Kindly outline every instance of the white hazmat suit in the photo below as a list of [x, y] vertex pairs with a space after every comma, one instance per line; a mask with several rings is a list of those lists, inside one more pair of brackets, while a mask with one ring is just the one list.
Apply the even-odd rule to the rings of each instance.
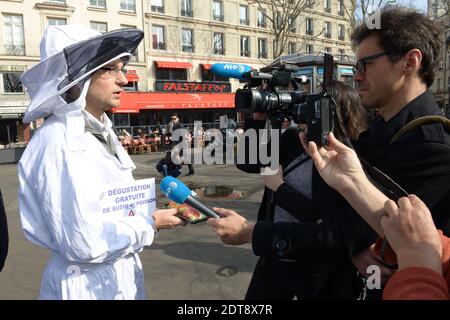
[[[36, 132], [27, 147], [19, 163], [19, 207], [23, 230], [28, 240], [51, 250], [51, 258], [43, 274], [40, 295], [40, 299], [145, 299], [144, 275], [138, 253], [152, 243], [155, 233], [151, 216], [148, 212], [140, 212], [133, 216], [125, 216], [114, 213], [103, 213], [101, 207], [102, 192], [111, 184], [134, 182], [132, 171], [135, 167], [129, 156], [120, 144], [112, 129], [112, 122], [104, 114], [102, 123], [95, 119], [88, 119], [89, 115], [84, 111], [86, 94], [91, 80], [84, 81], [80, 97], [72, 103], [67, 103], [61, 99], [60, 95], [45, 97], [46, 92], [42, 92], [42, 88], [48, 88], [50, 80], [46, 82], [36, 78], [43, 77], [39, 64], [22, 77], [22, 81], [29, 90], [32, 101], [25, 116], [26, 120], [31, 121], [44, 114], [52, 114]], [[81, 26], [59, 26], [47, 31], [41, 44], [41, 55], [44, 59], [41, 65], [52, 65], [53, 78], [60, 82], [64, 75], [58, 75], [59, 68], [55, 63], [65, 64], [64, 55], [53, 47], [63, 44], [67, 46], [98, 34]], [[109, 135], [111, 146], [117, 157], [107, 151], [97, 138], [84, 129], [86, 121], [95, 121], [105, 137]], [[116, 56], [91, 69], [91, 74], [100, 67], [117, 59]], [[121, 57], [130, 55], [121, 52]], [[61, 70], [68, 69], [62, 65]]]

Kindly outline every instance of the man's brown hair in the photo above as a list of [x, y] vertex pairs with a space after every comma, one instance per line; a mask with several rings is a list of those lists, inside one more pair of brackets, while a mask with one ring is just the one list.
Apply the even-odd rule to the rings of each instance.
[[354, 31], [351, 38], [353, 47], [357, 46], [365, 39], [373, 34], [377, 35], [380, 47], [387, 53], [390, 61], [394, 63], [398, 61], [408, 52], [413, 49], [419, 49], [422, 54], [421, 66], [419, 70], [419, 75], [428, 88], [433, 84], [435, 77], [435, 72], [441, 59], [442, 41], [441, 32], [437, 24], [423, 14], [412, 9], [399, 6], [389, 6], [381, 10], [380, 29], [369, 29], [366, 23], [362, 23]]

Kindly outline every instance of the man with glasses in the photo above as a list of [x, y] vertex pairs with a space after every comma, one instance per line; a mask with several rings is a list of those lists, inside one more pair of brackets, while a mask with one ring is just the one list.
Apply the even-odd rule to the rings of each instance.
[[[19, 208], [23, 231], [29, 240], [51, 251], [51, 257], [42, 277], [40, 293], [40, 299], [145, 299], [144, 275], [138, 253], [153, 242], [155, 233], [160, 229], [173, 228], [183, 222], [175, 216], [176, 210], [156, 210], [150, 205], [141, 206], [129, 199], [139, 197], [130, 192], [143, 184], [133, 178], [134, 163], [119, 142], [112, 128], [112, 123], [105, 112], [120, 105], [120, 95], [126, 82], [124, 66], [143, 38], [143, 32], [136, 29], [122, 29], [103, 34], [79, 25], [67, 25], [48, 27], [41, 42], [41, 61], [22, 76], [22, 81], [31, 97], [31, 101], [25, 113], [24, 122], [29, 122], [47, 116], [45, 123], [34, 135], [22, 156], [18, 166], [19, 178]], [[104, 201], [111, 193], [117, 195], [114, 206]], [[145, 182], [146, 187], [151, 186], [151, 182]]]
[[[419, 124], [400, 135], [399, 131], [414, 120], [426, 116], [443, 116], [429, 88], [434, 81], [442, 47], [439, 28], [427, 17], [413, 10], [399, 7], [381, 10], [381, 29], [369, 29], [365, 23], [359, 26], [351, 36], [358, 60], [354, 69], [354, 79], [364, 107], [370, 110], [377, 110], [379, 115], [367, 132], [363, 132], [354, 144], [358, 154], [372, 165], [387, 174], [407, 192], [417, 194], [431, 210], [436, 226], [449, 236], [450, 180], [450, 129], [442, 122], [442, 118]], [[353, 261], [360, 271], [365, 273], [369, 265], [378, 264], [379, 260], [372, 255], [369, 249], [353, 257]]]

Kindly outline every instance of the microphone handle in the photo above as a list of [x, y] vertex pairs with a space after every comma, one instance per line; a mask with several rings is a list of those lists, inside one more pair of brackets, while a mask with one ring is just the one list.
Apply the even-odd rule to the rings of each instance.
[[192, 207], [199, 212], [204, 214], [209, 217], [214, 218], [220, 218], [220, 216], [215, 212], [209, 208], [207, 207], [192, 196], [188, 196], [186, 200], [185, 199], [185, 203]]

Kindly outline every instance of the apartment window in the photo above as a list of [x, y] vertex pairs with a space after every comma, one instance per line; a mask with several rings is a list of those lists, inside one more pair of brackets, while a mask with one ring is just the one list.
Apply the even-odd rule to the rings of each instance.
[[324, 0], [324, 11], [330, 13], [331, 11], [331, 0]]
[[107, 27], [107, 23], [103, 22], [90, 21], [90, 27], [93, 29], [98, 31], [102, 33], [106, 33], [108, 31]]
[[23, 93], [24, 91], [22, 84], [20, 80], [20, 77], [22, 73], [16, 72], [4, 72], [3, 74], [2, 72], [3, 84], [3, 93]]
[[313, 6], [315, 2], [314, 0], [306, 0], [305, 3], [307, 8], [313, 8]]
[[155, 49], [159, 49], [164, 50], [166, 49], [165, 38], [165, 30], [164, 26], [160, 26], [154, 25], [152, 27], [152, 48]]
[[[138, 50], [136, 47], [135, 51], [132, 52], [132, 57], [129, 59], [132, 61], [138, 61]], [[126, 29], [128, 28], [135, 29], [138, 27], [131, 25], [126, 25], [122, 24], [120, 25], [121, 29]], [[131, 81], [130, 83], [132, 83]]]
[[67, 2], [64, 0], [48, 0], [45, 2], [56, 3], [60, 4], [64, 4]]
[[327, 38], [331, 38], [331, 22], [325, 22], [324, 28], [325, 26], [324, 35]]
[[339, 40], [340, 40], [344, 41], [345, 39], [345, 26], [341, 24], [339, 24], [338, 27], [339, 28], [338, 32], [339, 32], [338, 36]]
[[265, 38], [258, 38], [258, 58], [267, 58], [268, 54], [267, 53], [267, 39]]
[[313, 35], [313, 19], [311, 18], [306, 18], [306, 34], [309, 35]]
[[280, 30], [281, 26], [281, 16], [280, 12], [276, 12], [275, 11], [273, 20], [274, 24], [274, 29], [276, 30]]
[[25, 55], [24, 35], [23, 24], [23, 17], [20, 15], [4, 15], [4, 26], [3, 30], [4, 34], [3, 36], [4, 40], [4, 47], [6, 55]]
[[289, 42], [288, 45], [288, 54], [293, 54], [297, 52], [297, 48], [296, 43], [292, 42]]
[[218, 21], [224, 21], [223, 6], [223, 2], [221, 1], [214, 0], [212, 4], [213, 16], [213, 20]]
[[339, 60], [343, 60], [345, 55], [345, 50], [343, 49], [338, 49], [339, 59]]
[[266, 22], [266, 10], [257, 9], [257, 26], [262, 28], [266, 28], [267, 23]]
[[193, 13], [192, 0], [181, 0], [181, 16], [189, 17], [193, 17]]
[[314, 48], [313, 45], [309, 44], [306, 44], [306, 53], [308, 54], [312, 54], [314, 52]]
[[240, 24], [243, 25], [249, 25], [249, 21], [248, 6], [244, 5], [240, 5], [239, 8], [239, 12]]
[[132, 12], [135, 13], [136, 11], [136, 7], [135, 0], [121, 0], [120, 6], [121, 10], [126, 11]]
[[153, 12], [164, 13], [164, 0], [151, 0], [151, 11]]
[[48, 24], [49, 26], [54, 25], [66, 25], [67, 23], [67, 19], [65, 18], [53, 18], [49, 17], [48, 20]]
[[185, 52], [195, 52], [194, 47], [193, 30], [191, 29], [182, 29], [182, 36], [181, 34], [182, 42], [182, 51]]
[[338, 5], [338, 14], [342, 16], [344, 16], [345, 13], [344, 0], [339, 0]]
[[213, 37], [214, 45], [214, 54], [220, 55], [224, 55], [225, 54], [224, 43], [224, 34], [222, 33], [214, 33], [214, 39]]
[[246, 57], [250, 57], [250, 38], [247, 36], [241, 36], [240, 39], [240, 56]]
[[187, 81], [187, 69], [183, 69], [165, 68], [157, 68], [155, 74], [156, 81], [157, 80], [182, 80]]
[[326, 53], [331, 53], [332, 51], [331, 47], [325, 47], [324, 50]]
[[99, 8], [106, 9], [106, 0], [90, 0], [90, 6], [93, 7]]
[[441, 89], [442, 85], [441, 87], [442, 81], [442, 79], [437, 79], [437, 91], [441, 91], [442, 87]]
[[296, 19], [294, 19], [291, 17], [289, 17], [288, 22], [289, 27], [291, 32], [295, 33], [296, 31]]

